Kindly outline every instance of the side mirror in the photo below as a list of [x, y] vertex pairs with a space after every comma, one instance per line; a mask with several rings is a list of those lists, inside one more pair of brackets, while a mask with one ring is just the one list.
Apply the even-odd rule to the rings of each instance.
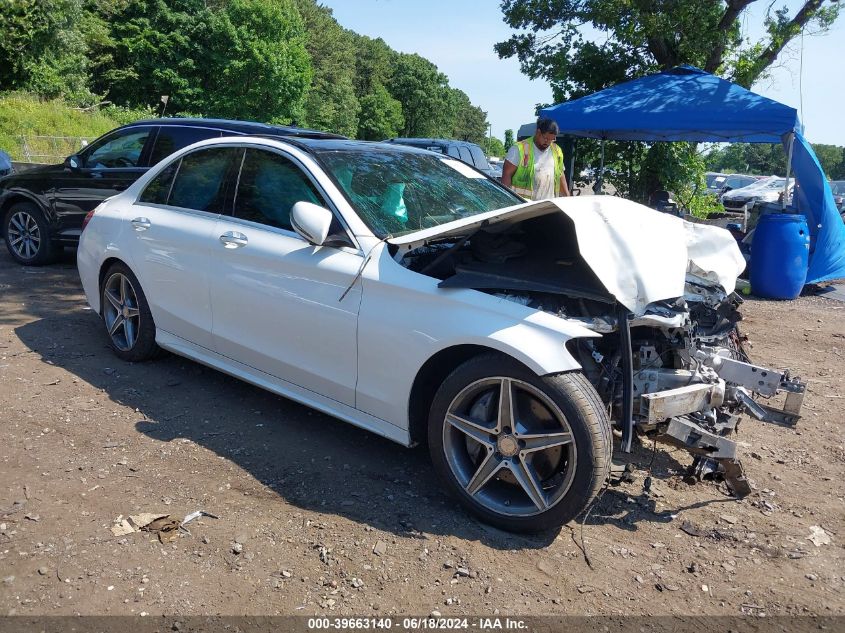
[[72, 155], [64, 160], [65, 167], [66, 167], [72, 170], [77, 170], [81, 168], [82, 162], [80, 158], [76, 155]]
[[334, 218], [331, 211], [314, 203], [303, 201], [296, 202], [291, 211], [290, 218], [291, 224], [296, 233], [311, 244], [317, 246], [324, 245]]

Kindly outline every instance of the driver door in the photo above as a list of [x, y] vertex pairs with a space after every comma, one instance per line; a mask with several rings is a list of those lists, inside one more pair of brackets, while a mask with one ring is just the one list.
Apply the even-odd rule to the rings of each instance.
[[[213, 271], [210, 275], [214, 346], [218, 353], [272, 376], [354, 407], [357, 372], [357, 321], [361, 298], [361, 284], [353, 283], [364, 256], [357, 250], [341, 243], [352, 244], [338, 220], [331, 230], [336, 246], [312, 246], [293, 231], [290, 220], [291, 207], [301, 199], [330, 208], [312, 180], [300, 165], [282, 153], [259, 148], [247, 148], [242, 162], [232, 216], [219, 218], [213, 236]], [[341, 302], [341, 295], [353, 285]]]

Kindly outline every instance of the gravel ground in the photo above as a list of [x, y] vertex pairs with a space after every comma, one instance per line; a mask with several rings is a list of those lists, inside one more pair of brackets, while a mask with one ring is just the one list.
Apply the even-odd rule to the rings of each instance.
[[[810, 383], [803, 418], [795, 431], [746, 420], [741, 426], [742, 460], [757, 490], [739, 502], [714, 483], [685, 484], [679, 475], [691, 459], [682, 451], [644, 446], [624, 458], [637, 466], [635, 482], [609, 487], [582, 528], [591, 566], [580, 549], [582, 527], [572, 523], [554, 534], [531, 538], [508, 535], [473, 521], [439, 490], [424, 449], [409, 450], [173, 355], [145, 364], [124, 364], [109, 352], [99, 319], [85, 305], [71, 253], [57, 266], [28, 270], [13, 263], [3, 249], [0, 268], [0, 614], [257, 614], [502, 614], [604, 614], [843, 615], [845, 611], [844, 415], [845, 304], [813, 296], [786, 303], [749, 300], [743, 308], [755, 362], [791, 369]], [[163, 542], [149, 531], [113, 536], [114, 520], [143, 512], [183, 516], [197, 509], [214, 514], [188, 523], [189, 533]], [[653, 460], [651, 493], [643, 492], [644, 471]]]

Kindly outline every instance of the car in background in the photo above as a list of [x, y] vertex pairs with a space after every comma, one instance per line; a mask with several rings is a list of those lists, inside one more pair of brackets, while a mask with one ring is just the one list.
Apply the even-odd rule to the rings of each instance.
[[339, 136], [301, 128], [269, 125], [253, 122], [209, 119], [165, 118], [138, 121], [110, 131], [65, 160], [63, 164], [40, 166], [0, 179], [0, 232], [11, 255], [18, 263], [25, 265], [49, 264], [63, 247], [77, 245], [85, 216], [104, 200], [126, 189], [151, 167], [170, 154], [197, 141], [231, 135], [256, 135], [343, 138]]
[[466, 141], [446, 139], [422, 138], [392, 138], [383, 141], [387, 143], [395, 143], [420, 148], [450, 156], [474, 167], [486, 175], [496, 178], [501, 176], [501, 169], [497, 172], [489, 163], [482, 149], [476, 144]]
[[[610, 467], [614, 424], [629, 448], [634, 435], [669, 441], [696, 454], [703, 473], [722, 472], [736, 494], [750, 493], [730, 437], [742, 409], [769, 415], [750, 399], [753, 392], [777, 393], [784, 386], [785, 375], [730, 359], [740, 353], [734, 280], [745, 264], [732, 236], [721, 228], [687, 223], [615, 196], [528, 201], [453, 157], [398, 144], [297, 137], [208, 139], [177, 152], [90, 214], [79, 244], [77, 263], [87, 302], [102, 319], [103, 335], [119, 358], [130, 363], [153, 358], [162, 347], [408, 446], [425, 441], [444, 488], [481, 519], [508, 530], [534, 532], [557, 527], [586, 511], [604, 486]], [[320, 423], [325, 433], [337, 433], [336, 424]]]
[[[783, 193], [786, 182], [785, 178], [773, 176], [758, 180], [747, 186], [724, 193], [721, 198], [722, 203], [726, 211], [733, 212], [741, 212], [745, 206], [749, 210], [754, 206], [761, 203], [773, 203], [779, 201]], [[794, 179], [790, 178], [787, 193], [788, 199], [791, 195], [794, 185]]]
[[0, 149], [0, 177], [2, 177], [11, 174], [13, 170], [12, 162], [10, 156], [4, 151]]
[[845, 212], [845, 180], [841, 180], [837, 181], [832, 181], [829, 183], [834, 199], [835, 205], [840, 212]]
[[705, 192], [718, 196], [732, 190], [742, 188], [756, 183], [761, 177], [741, 174], [725, 174], [709, 172], [705, 174], [707, 188]]

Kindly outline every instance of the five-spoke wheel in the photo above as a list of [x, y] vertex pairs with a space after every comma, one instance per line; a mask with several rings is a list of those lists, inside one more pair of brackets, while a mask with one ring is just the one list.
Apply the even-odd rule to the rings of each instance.
[[610, 458], [609, 422], [597, 395], [590, 384], [579, 373], [540, 377], [518, 363], [505, 357], [491, 355], [474, 358], [460, 367], [447, 378], [436, 395], [430, 416], [429, 441], [435, 467], [459, 499], [472, 511], [486, 520], [509, 530], [538, 531], [560, 525], [579, 514], [594, 497], [606, 476]]
[[137, 279], [130, 269], [122, 263], [116, 262], [105, 272], [101, 289], [101, 312], [112, 349], [120, 358], [130, 361], [142, 361], [154, 357], [159, 350], [155, 342], [155, 325], [145, 296]]

